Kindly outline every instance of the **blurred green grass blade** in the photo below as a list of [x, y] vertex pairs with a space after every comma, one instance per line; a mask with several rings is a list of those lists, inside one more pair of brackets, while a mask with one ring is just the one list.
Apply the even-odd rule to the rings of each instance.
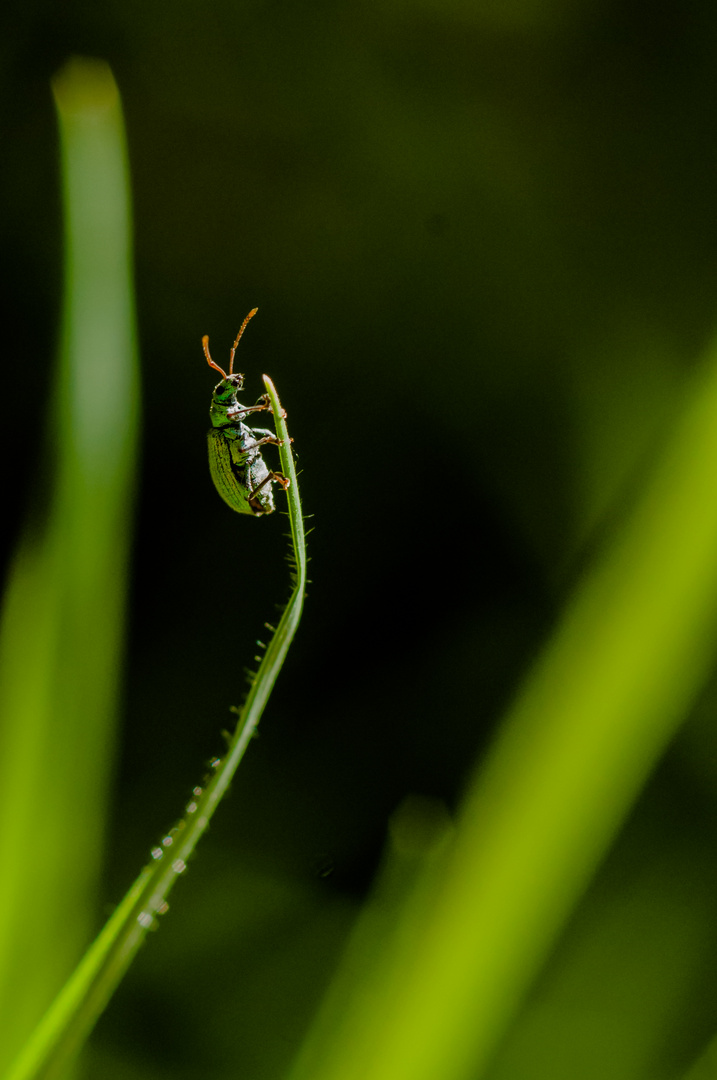
[[[23, 1043], [81, 953], [93, 927], [108, 775], [111, 764], [123, 629], [137, 425], [137, 369], [131, 259], [131, 227], [126, 154], [119, 97], [111, 72], [102, 62], [72, 60], [53, 83], [60, 128], [66, 247], [60, 370], [46, 415], [47, 429], [40, 466], [42, 517], [26, 529], [10, 572], [0, 630], [0, 782], [6, 811], [0, 820], [0, 1071]], [[41, 407], [50, 382], [38, 361], [28, 364], [27, 384]]]
[[717, 351], [714, 347], [666, 450], [630, 521], [576, 590], [549, 645], [524, 684], [464, 802], [454, 843], [428, 898], [424, 887], [404, 910], [400, 926], [371, 976], [356, 986], [351, 1005], [336, 1020], [334, 1038], [309, 1038], [291, 1080], [476, 1080], [481, 1074], [543, 959], [665, 746], [679, 725], [713, 665], [717, 614]]
[[717, 1075], [717, 1038], [714, 1038], [703, 1052], [686, 1073], [681, 1076], [679, 1080], [714, 1080]]
[[714, 894], [708, 868], [712, 853], [707, 837], [689, 836], [674, 825], [680, 811], [663, 799], [648, 796], [618, 841], [615, 851], [569, 923], [558, 947], [486, 1072], [490, 1080], [548, 1077], [552, 1080], [676, 1080], [675, 1066], [685, 1059], [685, 1050], [705, 1020], [696, 1014], [695, 1001], [710, 999], [703, 980], [714, 922]]

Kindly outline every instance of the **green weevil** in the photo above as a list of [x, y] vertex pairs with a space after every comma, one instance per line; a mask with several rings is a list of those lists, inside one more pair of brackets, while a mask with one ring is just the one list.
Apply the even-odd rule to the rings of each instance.
[[290, 481], [280, 473], [270, 470], [262, 457], [260, 447], [267, 444], [281, 445], [277, 437], [271, 430], [250, 427], [243, 422], [248, 414], [269, 409], [268, 395], [263, 395], [256, 405], [247, 407], [240, 404], [236, 396], [244, 387], [244, 374], [233, 373], [234, 354], [246, 326], [258, 309], [254, 308], [245, 318], [230, 353], [230, 363], [228, 374], [211, 359], [208, 346], [208, 335], [202, 338], [203, 349], [208, 364], [222, 375], [222, 379], [213, 390], [210, 412], [212, 426], [208, 434], [209, 467], [214, 484], [219, 494], [233, 510], [257, 516], [275, 511], [272, 483], [277, 482], [286, 490]]

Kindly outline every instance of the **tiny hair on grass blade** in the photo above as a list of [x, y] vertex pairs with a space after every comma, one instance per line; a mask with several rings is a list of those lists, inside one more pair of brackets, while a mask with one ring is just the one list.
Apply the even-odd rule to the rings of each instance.
[[80, 1049], [150, 930], [168, 909], [167, 898], [176, 879], [181, 876], [223, 795], [228, 789], [260, 719], [300, 621], [306, 585], [307, 564], [304, 527], [297, 480], [286, 419], [272, 380], [263, 376], [277, 431], [282, 468], [289, 483], [286, 488], [293, 560], [292, 593], [254, 675], [224, 757], [214, 759], [202, 784], [194, 788], [183, 817], [151, 851], [151, 858], [89, 949], [39, 1024], [3, 1080], [49, 1080], [60, 1075]]

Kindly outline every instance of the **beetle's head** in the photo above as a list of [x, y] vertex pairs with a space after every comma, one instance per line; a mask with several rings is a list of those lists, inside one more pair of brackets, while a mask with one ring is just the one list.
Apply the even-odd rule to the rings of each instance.
[[230, 396], [234, 395], [243, 390], [245, 376], [240, 373], [232, 373], [224, 376], [214, 389], [214, 395], [219, 396], [225, 399]]
[[214, 388], [212, 396], [214, 402], [225, 407], [229, 407], [232, 403], [236, 404], [236, 394], [243, 389], [244, 379], [244, 375], [239, 373], [224, 375], [224, 377]]

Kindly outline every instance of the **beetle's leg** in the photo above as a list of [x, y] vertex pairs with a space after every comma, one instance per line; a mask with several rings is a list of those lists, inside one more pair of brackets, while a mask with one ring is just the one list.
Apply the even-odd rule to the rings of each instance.
[[259, 405], [253, 406], [244, 406], [237, 404], [237, 408], [227, 411], [227, 415], [233, 420], [237, 419], [241, 420], [246, 414], [264, 410], [264, 406]]
[[[264, 393], [258, 400], [258, 404], [253, 407], [258, 410], [265, 409], [273, 415], [273, 411], [268, 393]], [[287, 416], [286, 411], [282, 407], [282, 418], [286, 420]], [[260, 401], [263, 404], [259, 404]]]
[[272, 481], [273, 480], [280, 484], [280, 485], [284, 491], [288, 490], [291, 482], [289, 478], [280, 473], [275, 472], [271, 474]]
[[270, 436], [276, 439], [277, 437], [274, 431], [270, 429], [264, 429], [256, 427], [249, 429], [254, 433], [263, 436]]
[[271, 411], [270, 408], [268, 394], [265, 394], [260, 397], [255, 405], [251, 406], [238, 406], [238, 411], [246, 414], [261, 411]]
[[249, 495], [249, 499], [254, 498], [259, 491], [268, 483], [274, 481], [278, 482], [282, 487], [285, 492], [290, 485], [290, 479], [279, 473], [274, 472], [270, 472], [257, 486]]
[[[265, 394], [260, 397], [255, 405], [251, 406], [242, 406], [238, 405], [236, 410], [230, 414], [237, 417], [247, 414], [260, 411], [269, 411], [273, 416], [273, 412], [268, 394]], [[282, 418], [286, 420], [287, 416], [286, 411], [282, 407]]]
[[[265, 402], [265, 406], [269, 412], [273, 415], [273, 410], [270, 399], [268, 393], [263, 395], [261, 399]], [[286, 411], [282, 406], [281, 413], [281, 419], [287, 419], [287, 415]]]
[[[280, 446], [284, 444], [274, 433], [267, 429], [253, 428], [255, 429], [251, 429], [253, 435], [261, 435], [263, 438], [256, 439], [253, 445], [257, 446], [269, 444]], [[293, 438], [290, 438], [289, 442], [293, 442]]]

